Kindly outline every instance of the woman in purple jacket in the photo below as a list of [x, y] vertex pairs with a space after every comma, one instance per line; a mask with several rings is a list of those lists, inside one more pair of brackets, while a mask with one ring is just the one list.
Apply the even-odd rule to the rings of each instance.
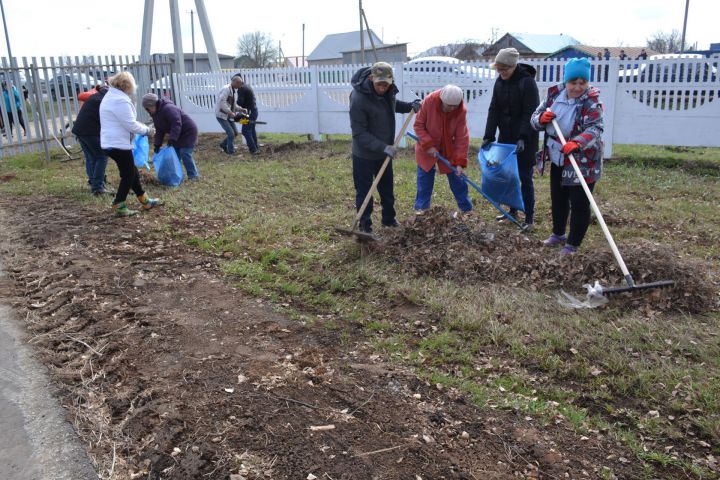
[[173, 146], [185, 167], [189, 181], [199, 179], [199, 173], [192, 155], [197, 142], [198, 132], [195, 122], [169, 99], [159, 97], [151, 92], [142, 97], [142, 105], [152, 117], [156, 131], [154, 139], [154, 150], [156, 154], [162, 145], [165, 135], [167, 135], [167, 146]]

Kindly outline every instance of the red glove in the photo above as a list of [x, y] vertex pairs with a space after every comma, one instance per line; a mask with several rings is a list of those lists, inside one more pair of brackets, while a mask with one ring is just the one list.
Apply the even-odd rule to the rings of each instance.
[[573, 141], [568, 141], [563, 146], [561, 150], [563, 154], [567, 155], [575, 151], [580, 150], [580, 148], [579, 144]]
[[549, 124], [553, 121], [552, 120], [556, 118], [556, 115], [551, 111], [545, 111], [540, 115], [539, 120], [540, 124]]

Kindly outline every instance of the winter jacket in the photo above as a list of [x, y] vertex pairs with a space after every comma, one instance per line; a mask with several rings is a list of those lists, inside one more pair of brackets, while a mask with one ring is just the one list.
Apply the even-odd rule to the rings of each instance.
[[242, 84], [237, 90], [237, 104], [241, 107], [249, 110], [257, 108], [255, 95], [252, 88], [246, 84]]
[[525, 150], [517, 155], [519, 167], [529, 168], [535, 164], [535, 158], [538, 147], [539, 134], [531, 128], [530, 118], [540, 102], [537, 85], [534, 78], [536, 73], [535, 67], [520, 62], [508, 81], [498, 77], [495, 83], [483, 139], [495, 141], [496, 129], [499, 129], [498, 143], [515, 144], [521, 139], [525, 142]]
[[363, 67], [354, 74], [351, 80], [353, 89], [350, 95], [350, 107], [349, 111], [352, 135], [352, 154], [360, 158], [371, 160], [383, 160], [386, 156], [383, 150], [389, 145], [393, 145], [395, 132], [395, 113], [409, 113], [412, 109], [411, 103], [395, 100], [398, 90], [395, 84], [391, 85], [383, 96], [376, 95], [372, 81], [368, 78], [371, 72], [370, 67]]
[[235, 95], [235, 91], [229, 83], [221, 89], [216, 98], [215, 109], [215, 117], [228, 121], [228, 117], [238, 111], [239, 107], [236, 102]]
[[[12, 85], [12, 91], [13, 93], [16, 110], [21, 111], [23, 103], [21, 99], [20, 95], [16, 87]], [[3, 87], [3, 93], [6, 111], [12, 113], [9, 93], [7, 89]]]
[[[455, 166], [467, 167], [467, 160], [469, 145], [469, 132], [466, 119], [467, 111], [465, 104], [461, 102], [458, 108], [450, 112], [443, 112], [440, 96], [440, 89], [426, 96], [415, 120], [414, 130], [420, 142], [415, 146], [416, 162], [425, 172], [429, 172], [438, 160], [426, 152], [429, 148], [434, 147]], [[439, 172], [443, 174], [452, 172], [442, 161], [439, 165]]]
[[93, 88], [87, 91], [79, 93], [78, 96], [78, 100], [80, 104], [80, 108], [82, 108], [85, 102], [93, 95], [98, 91], [94, 86]]
[[100, 121], [100, 113], [99, 113], [101, 102], [108, 90], [107, 88], [102, 88], [94, 94], [86, 98], [83, 106], [80, 110], [73, 126], [72, 133], [77, 136], [99, 137], [101, 128]]
[[132, 150], [134, 134], [145, 135], [149, 133], [150, 128], [136, 120], [136, 109], [130, 97], [121, 90], [111, 86], [101, 102], [99, 111], [101, 128], [100, 136], [102, 149]]
[[[581, 149], [573, 154], [577, 162], [581, 172], [587, 183], [596, 182], [601, 176], [604, 146], [602, 135], [604, 129], [603, 116], [603, 107], [599, 97], [599, 90], [591, 86], [578, 100], [580, 105], [577, 109], [575, 123], [572, 131], [566, 140], [576, 142]], [[554, 101], [565, 88], [564, 83], [549, 88], [546, 99], [537, 107], [531, 119], [532, 127], [536, 130], [544, 130], [546, 125], [541, 125], [539, 120], [542, 113], [552, 106]], [[568, 186], [579, 185], [579, 181], [572, 166], [566, 157], [563, 169], [562, 178], [562, 186]]]
[[198, 131], [195, 122], [169, 99], [162, 97], [156, 102], [156, 109], [155, 113], [152, 117], [156, 131], [154, 139], [154, 145], [158, 147], [162, 145], [164, 137], [168, 133], [168, 142], [172, 142], [175, 147], [180, 148], [194, 148], [197, 142]]

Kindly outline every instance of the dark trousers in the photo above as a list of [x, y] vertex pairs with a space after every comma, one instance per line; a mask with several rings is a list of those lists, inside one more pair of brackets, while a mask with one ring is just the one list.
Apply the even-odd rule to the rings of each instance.
[[249, 115], [250, 123], [242, 125], [241, 131], [250, 152], [253, 153], [258, 150], [258, 144], [256, 130], [256, 124], [254, 123], [257, 119], [259, 114], [257, 107], [249, 110]]
[[131, 188], [138, 197], [145, 194], [140, 181], [140, 175], [134, 163], [133, 155], [131, 150], [109, 149], [106, 151], [107, 155], [115, 161], [118, 167], [119, 173], [121, 178], [113, 204], [118, 204], [125, 201]]
[[[567, 244], [575, 247], [579, 247], [589, 227], [591, 206], [588, 199], [581, 185], [573, 186], [562, 186], [562, 167], [551, 164], [550, 186], [553, 228], [553, 233], [560, 236], [565, 234], [568, 218], [570, 216], [570, 226]], [[588, 186], [591, 192], [596, 184], [590, 182]]]
[[[26, 130], [26, 126], [22, 110], [17, 111], [18, 115], [19, 123], [21, 126], [25, 135], [27, 134]], [[7, 113], [9, 125], [9, 129], [12, 136], [12, 130], [14, 125], [14, 121], [13, 114], [11, 110], [8, 110]]]
[[[525, 223], [529, 224], [534, 223], [535, 195], [533, 179], [534, 171], [534, 166], [524, 167], [518, 164], [518, 169], [521, 186], [521, 193], [525, 209]], [[510, 209], [509, 213], [515, 217], [518, 211], [514, 209]]]
[[[385, 159], [379, 160], [371, 160], [360, 158], [353, 154], [353, 179], [356, 192], [356, 210], [358, 212], [372, 185], [373, 180], [378, 173]], [[378, 184], [377, 189], [380, 196], [380, 200], [382, 208], [382, 224], [391, 224], [395, 219], [396, 212], [394, 208], [393, 177], [392, 160], [385, 171]], [[361, 227], [370, 227], [372, 223], [371, 216], [373, 209], [373, 199], [371, 198], [367, 207], [360, 220]]]

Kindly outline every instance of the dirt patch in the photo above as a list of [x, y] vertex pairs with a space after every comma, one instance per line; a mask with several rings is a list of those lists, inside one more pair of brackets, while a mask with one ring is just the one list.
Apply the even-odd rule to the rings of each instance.
[[[508, 226], [488, 225], [476, 216], [454, 218], [449, 211], [441, 207], [434, 207], [423, 215], [411, 218], [399, 229], [387, 233], [383, 242], [371, 245], [374, 250], [397, 261], [403, 270], [414, 275], [439, 277], [464, 283], [497, 283], [539, 291], [564, 289], [569, 292], [579, 292], [584, 284], [593, 284], [596, 280], [605, 286], [620, 286], [624, 284], [623, 276], [609, 248], [599, 251], [581, 251], [571, 257], [560, 257], [556, 251], [544, 247], [539, 239]], [[627, 266], [637, 284], [665, 280], [675, 280], [677, 287], [670, 289], [624, 295], [612, 304], [617, 306], [619, 302], [635, 308], [639, 306], [646, 307], [648, 311], [679, 310], [694, 313], [706, 312], [718, 306], [718, 285], [712, 282], [704, 266], [677, 255], [668, 247], [648, 241], [619, 245]]]
[[[560, 417], [546, 424], [513, 412], [477, 409], [455, 390], [435, 389], [398, 365], [386, 363], [367, 346], [365, 338], [351, 329], [341, 333], [302, 321], [292, 321], [264, 300], [243, 296], [221, 275], [215, 258], [160, 236], [162, 208], [130, 219], [113, 219], [104, 210], [72, 209], [69, 201], [30, 196], [20, 204], [0, 195], [2, 251], [10, 277], [0, 284], [0, 295], [10, 299], [27, 322], [34, 346], [60, 388], [62, 401], [101, 473], [114, 478], [171, 479], [203, 478], [226, 479], [233, 473], [251, 479], [331, 478], [336, 479], [473, 479], [602, 477], [606, 465], [620, 478], [639, 478], [642, 469], [638, 463], [618, 460], [633, 457], [603, 433], [582, 441]], [[212, 220], [195, 224], [214, 226]]]

